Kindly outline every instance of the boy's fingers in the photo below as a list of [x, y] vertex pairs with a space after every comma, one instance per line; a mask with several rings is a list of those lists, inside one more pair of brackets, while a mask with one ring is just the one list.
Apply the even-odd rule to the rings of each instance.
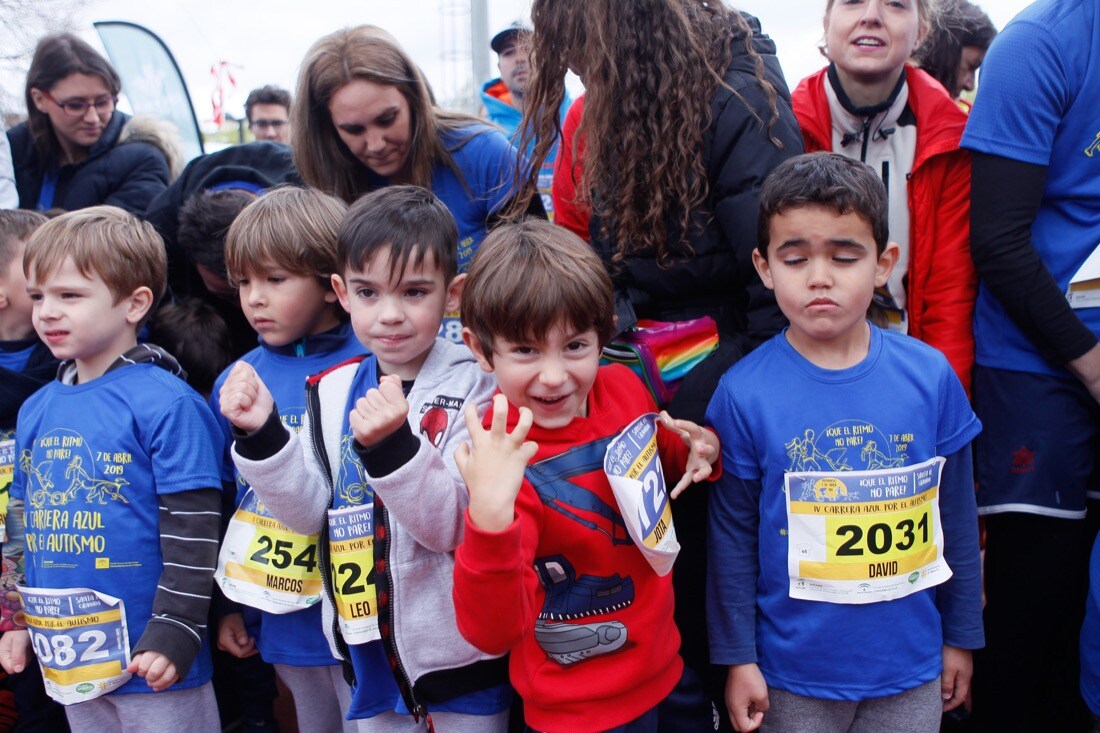
[[464, 412], [465, 420], [468, 431], [472, 437], [479, 434], [484, 431], [482, 427], [482, 423], [477, 412], [477, 405], [472, 401], [467, 404]]
[[465, 481], [467, 464], [470, 457], [470, 449], [469, 445], [466, 441], [462, 441], [456, 449], [454, 453], [454, 461], [461, 475]]
[[400, 404], [404, 399], [404, 395], [400, 378], [393, 375], [386, 375], [380, 383], [378, 388], [379, 394], [385, 398], [388, 403], [395, 404]]
[[491, 426], [489, 432], [494, 435], [502, 435], [506, 433], [506, 429], [508, 406], [506, 397], [502, 394], [498, 394], [493, 397], [492, 410], [493, 415]]
[[691, 472], [687, 472], [680, 479], [670, 493], [670, 498], [675, 499], [693, 482], [693, 478]]
[[530, 462], [538, 452], [538, 444], [534, 441], [525, 441], [521, 446], [520, 450], [521, 454], [524, 458], [526, 463]]
[[514, 440], [522, 443], [526, 438], [533, 424], [533, 413], [528, 407], [520, 407], [517, 423], [511, 434]]

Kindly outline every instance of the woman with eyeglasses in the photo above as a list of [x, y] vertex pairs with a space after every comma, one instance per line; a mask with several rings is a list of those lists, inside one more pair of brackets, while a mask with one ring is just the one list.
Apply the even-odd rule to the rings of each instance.
[[87, 43], [70, 34], [56, 34], [39, 40], [25, 84], [28, 120], [7, 132], [12, 152], [20, 208], [44, 211], [51, 209], [74, 210], [101, 204], [115, 205], [137, 214], [143, 213], [153, 198], [169, 184], [173, 143], [156, 132], [144, 128], [139, 135], [130, 123], [131, 117], [115, 109], [122, 83], [113, 67]]

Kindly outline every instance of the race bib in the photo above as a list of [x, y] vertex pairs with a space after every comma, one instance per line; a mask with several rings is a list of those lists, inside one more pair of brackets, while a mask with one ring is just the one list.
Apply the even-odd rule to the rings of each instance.
[[7, 543], [8, 539], [6, 528], [6, 517], [10, 494], [10, 488], [13, 480], [15, 460], [15, 443], [14, 436], [0, 439], [0, 540]]
[[680, 549], [676, 536], [669, 499], [657, 449], [657, 414], [650, 413], [639, 417], [628, 426], [609, 444], [604, 456], [604, 468], [629, 535], [658, 575], [664, 576], [670, 572]]
[[942, 456], [910, 467], [864, 471], [787, 473], [785, 479], [788, 523], [790, 598], [836, 603], [859, 604], [897, 599], [942, 583], [952, 575], [943, 557], [943, 541], [938, 499], [943, 460]]
[[340, 631], [346, 642], [351, 645], [366, 643], [380, 638], [378, 627], [373, 550], [374, 542], [373, 507], [372, 503], [329, 510], [328, 519], [329, 532], [330, 570]]
[[318, 561], [318, 534], [304, 535], [295, 533], [273, 518], [250, 487], [230, 521], [219, 557], [215, 578], [226, 597], [245, 605], [275, 614], [289, 613], [310, 607], [320, 600], [322, 583]]
[[133, 676], [125, 669], [131, 661], [123, 601], [117, 598], [85, 588], [51, 589], [20, 587], [19, 591], [33, 648], [43, 675], [45, 688], [50, 697], [66, 706], [100, 697], [125, 684]]
[[464, 343], [462, 337], [462, 325], [459, 311], [445, 313], [439, 330], [438, 335], [451, 342], [461, 345]]

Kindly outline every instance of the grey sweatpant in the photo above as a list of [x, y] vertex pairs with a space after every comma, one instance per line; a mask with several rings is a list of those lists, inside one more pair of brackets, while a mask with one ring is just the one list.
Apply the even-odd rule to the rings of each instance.
[[66, 714], [73, 733], [148, 733], [152, 731], [186, 731], [190, 733], [220, 733], [221, 727], [213, 686], [209, 682], [201, 686], [182, 690], [127, 694], [111, 694], [65, 707]]
[[943, 705], [939, 677], [920, 686], [895, 695], [856, 702], [828, 700], [807, 697], [769, 686], [769, 709], [764, 715], [761, 733], [881, 733], [886, 730], [895, 733], [935, 733], [939, 731]]
[[341, 666], [337, 664], [324, 666], [302, 667], [280, 664], [274, 664], [276, 672], [293, 695], [299, 733], [355, 733], [358, 729], [356, 721], [347, 721], [346, 717], [350, 702], [350, 689], [343, 677]]

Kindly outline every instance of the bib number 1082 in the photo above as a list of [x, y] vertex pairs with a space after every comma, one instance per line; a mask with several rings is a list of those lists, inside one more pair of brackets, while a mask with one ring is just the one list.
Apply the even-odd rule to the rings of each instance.
[[109, 651], [103, 648], [107, 642], [107, 635], [102, 631], [92, 629], [81, 632], [74, 641], [72, 636], [65, 634], [55, 634], [47, 635], [30, 629], [30, 634], [35, 652], [43, 664], [53, 667], [66, 667], [78, 661], [82, 663], [105, 659], [110, 656]]
[[929, 544], [929, 513], [921, 513], [919, 521], [909, 518], [904, 519], [893, 525], [883, 522], [874, 523], [867, 526], [856, 524], [847, 524], [838, 526], [835, 531], [837, 538], [845, 538], [835, 550], [836, 557], [863, 557], [866, 551], [873, 555], [886, 555], [892, 551], [905, 552], [911, 549], [919, 541], [921, 545]]

